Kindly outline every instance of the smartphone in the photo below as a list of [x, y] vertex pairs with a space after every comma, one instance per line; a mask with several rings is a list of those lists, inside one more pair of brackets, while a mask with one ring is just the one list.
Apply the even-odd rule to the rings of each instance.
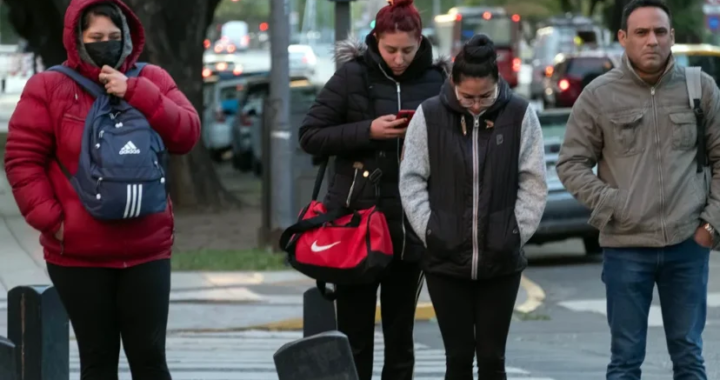
[[407, 119], [407, 123], [405, 123], [398, 127], [399, 128], [407, 128], [411, 119], [413, 118], [415, 111], [413, 110], [400, 110], [396, 116], [396, 118], [401, 119]]

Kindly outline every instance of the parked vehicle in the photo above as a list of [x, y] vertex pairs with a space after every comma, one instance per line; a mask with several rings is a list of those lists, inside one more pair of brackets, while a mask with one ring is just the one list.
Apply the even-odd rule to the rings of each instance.
[[572, 238], [582, 238], [587, 254], [597, 254], [602, 253], [598, 243], [599, 231], [588, 224], [591, 213], [589, 209], [579, 203], [564, 187], [557, 175], [556, 165], [564, 136], [571, 109], [557, 109], [544, 111], [538, 114], [542, 129], [545, 142], [545, 151], [547, 170], [548, 195], [546, 208], [539, 227], [537, 231], [531, 239], [529, 243], [540, 244], [564, 240]]
[[[240, 95], [241, 113], [235, 121], [232, 128], [233, 138], [233, 166], [237, 169], [243, 171], [252, 171], [259, 176], [262, 172], [262, 153], [263, 119], [266, 115], [265, 108], [265, 102], [269, 96], [269, 77], [256, 77], [247, 82], [244, 90]], [[291, 78], [290, 91], [291, 118], [290, 123], [293, 127], [299, 126], [307, 110], [312, 104], [319, 90], [317, 86], [313, 85], [307, 77], [300, 76]]]
[[223, 157], [232, 147], [232, 124], [237, 113], [239, 95], [248, 79], [260, 75], [268, 75], [268, 72], [254, 72], [237, 75], [231, 73], [219, 73], [205, 78], [203, 95], [204, 101], [204, 111], [202, 117], [203, 124], [202, 133], [202, 139], [205, 146], [209, 151], [214, 161], [221, 161]]
[[304, 76], [310, 78], [314, 76], [316, 72], [317, 61], [317, 57], [312, 47], [308, 45], [301, 45], [298, 44], [294, 45], [289, 45], [288, 48], [291, 75], [296, 76]]
[[597, 25], [590, 19], [583, 17], [571, 17], [550, 18], [547, 26], [540, 28], [536, 31], [535, 40], [533, 48], [532, 69], [530, 92], [531, 99], [543, 99], [545, 88], [545, 79], [550, 75], [558, 54], [570, 54], [579, 52], [585, 49], [592, 49], [605, 46], [607, 31]]
[[713, 77], [718, 85], [720, 85], [720, 47], [707, 44], [677, 44], [672, 47], [673, 56], [674, 55], [676, 64], [683, 66], [694, 66], [701, 67], [703, 71]]
[[557, 56], [555, 65], [548, 70], [544, 85], [543, 104], [545, 108], [561, 108], [572, 107], [584, 88], [594, 79], [620, 65], [621, 56], [615, 53], [602, 50], [595, 50], [571, 54], [561, 54]]

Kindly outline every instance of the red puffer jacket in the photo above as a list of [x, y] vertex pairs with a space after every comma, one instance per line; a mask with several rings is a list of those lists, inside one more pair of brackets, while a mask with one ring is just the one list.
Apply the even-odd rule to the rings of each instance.
[[[58, 72], [44, 72], [32, 77], [28, 82], [10, 122], [5, 157], [5, 169], [17, 203], [28, 224], [41, 232], [40, 241], [44, 248], [45, 258], [48, 262], [63, 266], [73, 266], [123, 268], [170, 257], [173, 240], [174, 219], [170, 202], [165, 212], [134, 220], [106, 222], [96, 220], [87, 213], [75, 191], [55, 160], [59, 159], [72, 174], [77, 170], [85, 119], [95, 99], [71, 79]], [[125, 100], [145, 115], [154, 129], [159, 132], [171, 154], [185, 154], [193, 148], [200, 136], [200, 122], [196, 110], [178, 89], [169, 74], [158, 66], [148, 65], [143, 70], [140, 77], [128, 79]], [[65, 14], [64, 44], [69, 56], [65, 64], [97, 82], [100, 69], [82, 60], [78, 51], [78, 30], [83, 12], [88, 6], [108, 0], [73, 0]], [[118, 0], [110, 0], [122, 10], [126, 18], [125, 35], [131, 37], [132, 47], [125, 61], [119, 69], [122, 73], [134, 66], [144, 46], [144, 31], [139, 20], [125, 4]], [[61, 242], [53, 236], [63, 225], [64, 237]]]

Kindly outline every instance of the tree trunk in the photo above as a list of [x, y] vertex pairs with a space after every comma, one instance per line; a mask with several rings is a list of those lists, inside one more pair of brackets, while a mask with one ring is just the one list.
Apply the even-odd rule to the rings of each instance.
[[61, 63], [66, 59], [66, 53], [62, 41], [64, 10], [66, 6], [62, 8], [57, 7], [55, 2], [61, 2], [66, 0], [3, 0], [9, 9], [10, 22], [20, 36], [26, 40], [32, 51], [40, 55], [46, 67]]
[[[147, 60], [160, 66], [167, 70], [201, 115], [203, 108], [203, 84], [201, 77], [206, 29], [212, 21], [215, 9], [221, 0], [124, 0], [140, 18], [146, 30], [146, 52]], [[209, 155], [201, 142], [189, 155], [172, 158], [171, 163], [171, 196], [179, 205], [192, 207], [207, 206], [214, 208], [221, 208], [236, 202], [235, 198], [221, 185]]]
[[[140, 18], [146, 30], [146, 42], [145, 51], [141, 59], [158, 65], [167, 70], [201, 115], [203, 108], [203, 83], [201, 76], [204, 49], [203, 43], [208, 25], [212, 22], [215, 9], [221, 0], [124, 0]], [[200, 141], [189, 155], [172, 157], [169, 176], [171, 197], [178, 206], [220, 208], [239, 203], [222, 185], [214, 169], [210, 156]], [[10, 8], [11, 22], [18, 32], [42, 58], [46, 67], [61, 63], [67, 58], [62, 42], [64, 12], [70, 0], [4, 0]]]

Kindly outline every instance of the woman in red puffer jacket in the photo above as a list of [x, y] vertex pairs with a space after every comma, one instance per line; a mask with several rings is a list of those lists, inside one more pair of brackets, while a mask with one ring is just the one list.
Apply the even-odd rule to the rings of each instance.
[[[83, 380], [117, 378], [119, 350], [122, 341], [134, 378], [170, 379], [165, 357], [165, 333], [167, 325], [170, 285], [170, 261], [174, 223], [171, 203], [165, 212], [131, 220], [107, 222], [94, 219], [84, 208], [77, 194], [59, 166], [58, 160], [72, 173], [77, 170], [85, 119], [94, 101], [93, 97], [66, 75], [56, 72], [46, 72], [34, 76], [29, 80], [10, 122], [5, 159], [5, 169], [19, 208], [27, 223], [39, 231], [49, 274], [70, 317], [78, 342]], [[137, 78], [128, 78], [123, 74], [134, 66], [144, 47], [144, 30], [138, 19], [121, 0], [73, 0], [66, 11], [63, 41], [69, 56], [65, 65], [104, 86], [109, 94], [122, 98], [145, 115], [151, 126], [162, 138], [171, 154], [187, 154], [199, 140], [200, 122], [196, 110], [178, 89], [169, 74], [159, 67], [148, 64]]]

